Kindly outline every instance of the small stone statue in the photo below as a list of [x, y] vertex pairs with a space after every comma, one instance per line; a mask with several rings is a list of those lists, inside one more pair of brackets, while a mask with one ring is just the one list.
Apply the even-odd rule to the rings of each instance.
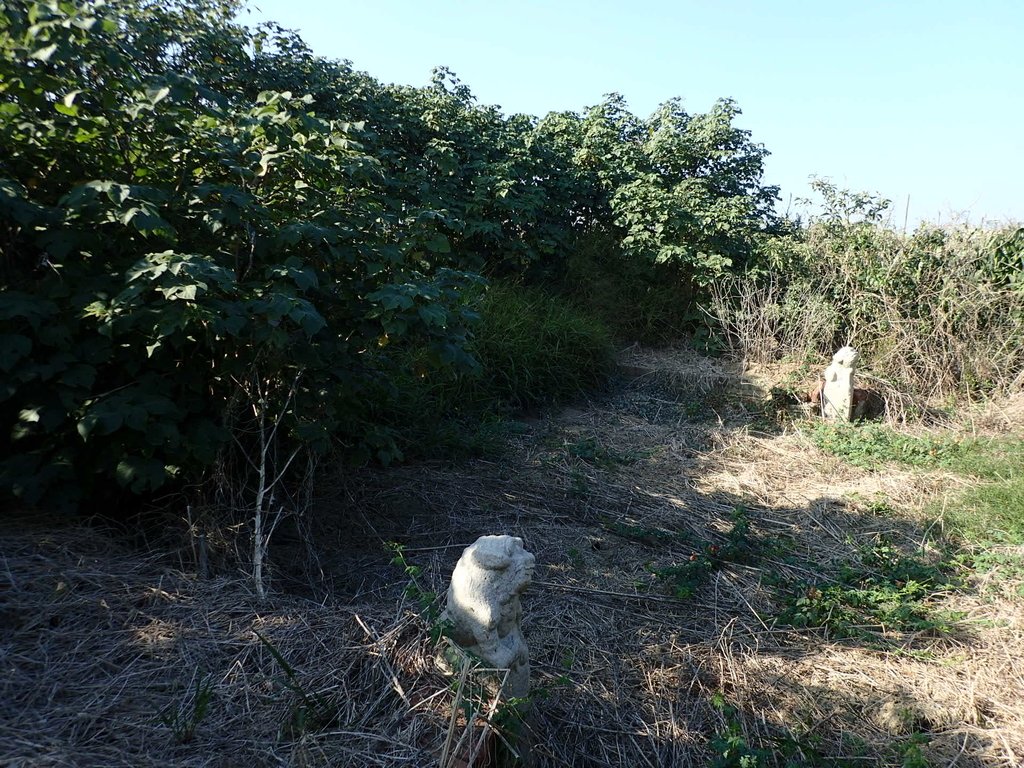
[[854, 367], [859, 356], [854, 347], [846, 346], [836, 352], [830, 365], [825, 371], [821, 394], [821, 406], [823, 416], [828, 419], [850, 421], [853, 414], [854, 384]]
[[531, 582], [535, 559], [533, 555], [525, 551], [521, 538], [504, 535], [490, 535], [481, 537], [464, 551], [454, 570], [447, 597], [447, 606], [442, 619], [450, 623], [449, 635], [454, 642], [492, 667], [510, 670], [501, 694], [508, 697], [525, 698], [529, 692], [529, 663], [528, 650], [521, 631], [521, 594]]

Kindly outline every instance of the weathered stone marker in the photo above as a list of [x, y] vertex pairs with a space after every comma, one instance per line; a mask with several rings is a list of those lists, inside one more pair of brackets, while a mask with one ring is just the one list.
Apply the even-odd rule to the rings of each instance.
[[525, 698], [529, 692], [529, 660], [528, 649], [522, 634], [520, 596], [530, 584], [535, 563], [535, 557], [525, 550], [521, 538], [504, 535], [491, 535], [481, 537], [464, 551], [454, 570], [447, 596], [447, 607], [441, 619], [450, 623], [449, 635], [456, 644], [494, 668], [510, 670], [500, 693], [506, 697]]
[[859, 354], [853, 347], [845, 346], [836, 352], [830, 366], [825, 370], [821, 398], [822, 415], [827, 419], [848, 421], [852, 420], [854, 391], [854, 370]]

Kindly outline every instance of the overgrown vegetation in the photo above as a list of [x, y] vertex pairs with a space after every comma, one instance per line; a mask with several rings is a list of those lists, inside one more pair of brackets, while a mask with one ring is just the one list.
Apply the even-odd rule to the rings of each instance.
[[[801, 661], [817, 667], [823, 641], [853, 669], [955, 645], [964, 621], [948, 597], [995, 573], [1020, 586], [1024, 532], [1024, 449], [1019, 441], [897, 431], [883, 424], [807, 425], [813, 445], [877, 476], [894, 466], [959, 475], [962, 485], [924, 510], [930, 524], [912, 537], [894, 529], [904, 510], [884, 498], [858, 510], [818, 476], [815, 493], [787, 495], [791, 476], [812, 471], [814, 457], [776, 448], [729, 463], [727, 430], [757, 426], [730, 370], [683, 372], [693, 391], [672, 385], [610, 401], [569, 429], [509, 445], [510, 467], [481, 461], [477, 477], [386, 472], [396, 485], [369, 502], [349, 485], [341, 495], [362, 516], [332, 532], [354, 571], [368, 542], [396, 541], [387, 573], [352, 575], [352, 592], [378, 600], [342, 616], [326, 599], [329, 567], [312, 554], [318, 601], [267, 603], [271, 539], [312, 506], [325, 455], [344, 467], [491, 452], [543, 406], [599, 388], [612, 365], [616, 340], [677, 342], [767, 363], [784, 357], [804, 365], [766, 407], [776, 417], [839, 344], [854, 343], [868, 363], [862, 379], [885, 393], [891, 422], [939, 416], [965, 400], [1019, 391], [1024, 378], [1024, 228], [922, 227], [908, 235], [886, 225], [887, 201], [816, 180], [825, 214], [806, 222], [781, 218], [761, 174], [766, 150], [736, 125], [738, 105], [722, 99], [705, 114], [689, 114], [673, 99], [641, 119], [616, 94], [583, 111], [511, 116], [479, 103], [453, 73], [439, 68], [425, 88], [385, 85], [348, 64], [317, 58], [297, 36], [270, 23], [251, 30], [239, 24], [236, 0], [12, 0], [0, 20], [0, 423], [0, 497], [26, 509], [128, 512], [156, 500], [186, 512], [199, 580], [121, 555], [116, 569], [96, 575], [108, 542], [95, 530], [75, 528], [55, 543], [12, 525], [2, 632], [13, 648], [4, 722], [18, 754], [62, 760], [67, 743], [104, 763], [181, 762], [181, 749], [216, 732], [219, 754], [258, 760], [287, 742], [295, 762], [323, 762], [327, 754], [412, 765], [482, 756], [491, 735], [526, 724], [465, 682], [449, 692], [426, 672], [439, 637], [437, 565], [411, 565], [402, 537], [435, 536], [420, 552], [447, 552], [469, 532], [495, 527], [532, 536], [544, 567], [568, 569], [570, 580], [543, 583], [551, 633], [538, 639], [539, 690], [552, 695], [544, 732], [563, 736], [548, 762], [682, 763], [700, 755], [716, 765], [820, 764], [877, 758], [891, 765], [926, 765], [933, 735], [943, 741], [943, 763], [1015, 746], [970, 744], [892, 695], [896, 723], [854, 726], [874, 743], [846, 744], [849, 712], [818, 697], [827, 685], [805, 670], [800, 701], [756, 707], [756, 695], [783, 692]], [[954, 722], [1016, 724], [1000, 665], [972, 671], [997, 705], [946, 693]], [[146, 702], [129, 748], [115, 741], [104, 704], [114, 687]], [[223, 555], [219, 576], [245, 565], [262, 611], [247, 607], [249, 584], [206, 581], [208, 547]], [[40, 707], [56, 712], [58, 736], [32, 734]], [[710, 491], [700, 445], [730, 474]], [[859, 719], [877, 702], [862, 690], [855, 702]]]
[[797, 628], [822, 628], [830, 638], [857, 638], [883, 645], [887, 634], [917, 632], [935, 635], [950, 632], [958, 617], [939, 615], [929, 607], [929, 600], [958, 583], [949, 563], [930, 562], [924, 553], [908, 554], [882, 538], [840, 566], [834, 580], [823, 578], [821, 583], [798, 582], [785, 584], [779, 621]]
[[881, 424], [816, 424], [808, 432], [817, 447], [862, 468], [880, 470], [887, 464], [900, 464], [927, 470], [940, 470], [972, 478], [975, 483], [930, 506], [926, 513], [937, 522], [931, 528], [941, 536], [938, 553], [929, 560], [921, 553], [908, 555], [881, 543], [856, 562], [841, 567], [837, 580], [826, 585], [805, 584], [791, 585], [782, 619], [796, 626], [821, 626], [840, 637], [889, 629], [900, 631], [948, 631], [948, 617], [936, 616], [927, 609], [928, 599], [934, 594], [961, 583], [963, 573], [994, 571], [1010, 577], [1020, 576], [1024, 562], [1015, 548], [1024, 543], [1024, 441], [1014, 437], [998, 439], [958, 438], [950, 434], [911, 435]]
[[[30, 506], [111, 508], [133, 495], [189, 486], [218, 497], [226, 487], [273, 489], [249, 474], [272, 430], [283, 487], [301, 482], [299, 453], [341, 446], [349, 455], [388, 462], [435, 439], [440, 427], [397, 429], [389, 413], [442, 414], [484, 401], [482, 412], [532, 406], [594, 384], [608, 361], [607, 336], [599, 324], [548, 295], [510, 285], [485, 288], [491, 278], [545, 283], [564, 292], [580, 242], [599, 237], [605, 247], [588, 258], [606, 274], [627, 259], [640, 286], [662, 281], [675, 304], [689, 308], [709, 281], [756, 261], [759, 246], [778, 223], [772, 208], [775, 190], [760, 183], [764, 150], [733, 124], [739, 108], [723, 100], [705, 115], [690, 115], [672, 100], [646, 120], [633, 116], [617, 95], [582, 113], [555, 113], [540, 120], [480, 106], [452, 73], [439, 69], [428, 87], [386, 86], [346, 64], [317, 58], [295, 35], [270, 23], [251, 30], [234, 21], [239, 6], [233, 0], [8, 3], [0, 31], [0, 225], [3, 277], [0, 418], [12, 437], [0, 460], [1, 486]], [[233, 506], [260, 506], [232, 492]], [[266, 430], [235, 428], [254, 419]], [[226, 446], [247, 460], [224, 458]]]
[[851, 344], [859, 349], [875, 384], [921, 400], [961, 400], [1018, 390], [1024, 379], [1024, 227], [921, 226], [910, 234], [895, 232], [882, 220], [890, 202], [872, 194], [844, 191], [823, 178], [811, 184], [823, 199], [823, 214], [773, 242], [759, 268], [715, 285], [711, 311], [733, 351], [749, 361], [764, 362], [787, 358], [801, 362], [827, 360], [840, 345]]
[[696, 546], [687, 559], [680, 563], [662, 567], [647, 566], [652, 574], [660, 581], [666, 584], [677, 598], [689, 598], [711, 573], [729, 563], [749, 564], [757, 560], [758, 550], [750, 534], [750, 523], [744, 508], [736, 508], [731, 515], [731, 526], [725, 534], [724, 540], [721, 544], [709, 542]]

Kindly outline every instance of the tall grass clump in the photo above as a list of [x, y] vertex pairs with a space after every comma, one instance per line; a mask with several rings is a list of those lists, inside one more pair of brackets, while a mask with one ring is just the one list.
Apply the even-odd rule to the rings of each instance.
[[850, 343], [862, 351], [866, 368], [896, 390], [926, 399], [948, 401], [1016, 391], [1024, 384], [1024, 227], [944, 226], [924, 224], [911, 234], [901, 234], [883, 225], [879, 205], [870, 206], [862, 197], [857, 216], [836, 209], [793, 235], [759, 272], [715, 286], [709, 308], [733, 353], [755, 363], [787, 358], [802, 360], [826, 360], [837, 347]]
[[463, 395], [470, 401], [495, 399], [515, 408], [527, 408], [576, 396], [600, 383], [608, 371], [612, 361], [612, 340], [606, 325], [588, 312], [538, 288], [499, 283], [491, 287], [480, 304], [481, 323], [470, 349], [481, 365], [480, 374], [462, 377]]
[[426, 365], [419, 350], [409, 349], [397, 351], [389, 357], [388, 392], [381, 397], [377, 420], [388, 428], [405, 454], [488, 452], [508, 428], [508, 418], [518, 413], [576, 397], [602, 384], [614, 361], [611, 333], [600, 319], [545, 289], [498, 281], [470, 301], [480, 316], [468, 349], [478, 363], [474, 371], [452, 373]]
[[692, 331], [700, 319], [700, 314], [695, 305], [698, 290], [685, 270], [672, 263], [657, 263], [648, 259], [636, 258], [624, 252], [608, 233], [594, 232], [579, 238], [569, 253], [562, 282], [563, 291], [598, 317], [620, 338], [654, 344], [671, 342]]

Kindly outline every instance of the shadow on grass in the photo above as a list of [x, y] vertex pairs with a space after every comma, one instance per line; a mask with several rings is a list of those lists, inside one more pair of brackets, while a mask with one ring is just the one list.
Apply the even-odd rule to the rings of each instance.
[[[3, 681], [5, 736], [25, 756], [57, 763], [219, 765], [275, 760], [284, 764], [424, 765], [444, 730], [445, 683], [432, 672], [430, 631], [387, 542], [401, 543], [407, 562], [420, 567], [418, 599], [442, 595], [460, 550], [485, 533], [521, 535], [538, 560], [534, 583], [524, 600], [524, 628], [531, 650], [534, 710], [529, 722], [536, 766], [718, 766], [994, 764], [1022, 746], [1011, 715], [1020, 697], [1001, 672], [1009, 645], [997, 647], [978, 622], [950, 614], [950, 594], [970, 594], [954, 564], [955, 543], [937, 538], [924, 521], [852, 494], [849, 474], [829, 475], [790, 441], [788, 422], [753, 383], [729, 389], [736, 372], [678, 359], [667, 373], [651, 367], [597, 399], [545, 415], [511, 437], [501, 455], [464, 462], [433, 462], [376, 470], [344, 470], [323, 479], [306, 527], [281, 533], [271, 549], [273, 598], [257, 605], [235, 573], [201, 582], [118, 549], [101, 537], [76, 539], [39, 530], [32, 540], [5, 535], [3, 550], [13, 586], [4, 607], [3, 648], [20, 672]], [[212, 701], [197, 723], [196, 700], [212, 678]], [[25, 571], [9, 568], [18, 541]]]
[[[418, 465], [339, 476], [322, 488], [324, 507], [334, 504], [345, 525], [323, 522], [315, 537], [333, 561], [325, 571], [336, 596], [386, 591], [401, 575], [388, 565], [384, 541], [400, 541], [409, 560], [421, 566], [426, 589], [441, 595], [461, 550], [482, 534], [507, 533], [521, 536], [538, 560], [535, 582], [525, 598], [525, 625], [535, 677], [534, 755], [537, 765], [926, 765], [927, 761], [980, 766], [1011, 749], [998, 741], [1008, 725], [990, 713], [1017, 700], [1004, 681], [969, 666], [951, 676], [965, 658], [986, 656], [993, 649], [970, 617], [957, 613], [951, 595], [971, 592], [956, 561], [957, 543], [941, 538], [925, 521], [837, 489], [814, 467], [814, 452], [793, 458], [793, 482], [820, 488], [797, 504], [781, 501], [785, 494], [733, 491], [708, 485], [708, 477], [781, 461], [775, 443], [791, 432], [784, 418], [771, 413], [768, 396], [748, 385], [740, 396], [727, 390], [728, 374], [674, 372], [633, 375], [620, 390], [534, 422], [501, 458], [443, 467]], [[745, 463], [725, 460], [729, 446], [754, 434], [765, 452]], [[972, 692], [956, 681], [959, 674], [974, 675], [980, 687]], [[691, 405], [697, 397], [711, 398], [703, 412]]]

